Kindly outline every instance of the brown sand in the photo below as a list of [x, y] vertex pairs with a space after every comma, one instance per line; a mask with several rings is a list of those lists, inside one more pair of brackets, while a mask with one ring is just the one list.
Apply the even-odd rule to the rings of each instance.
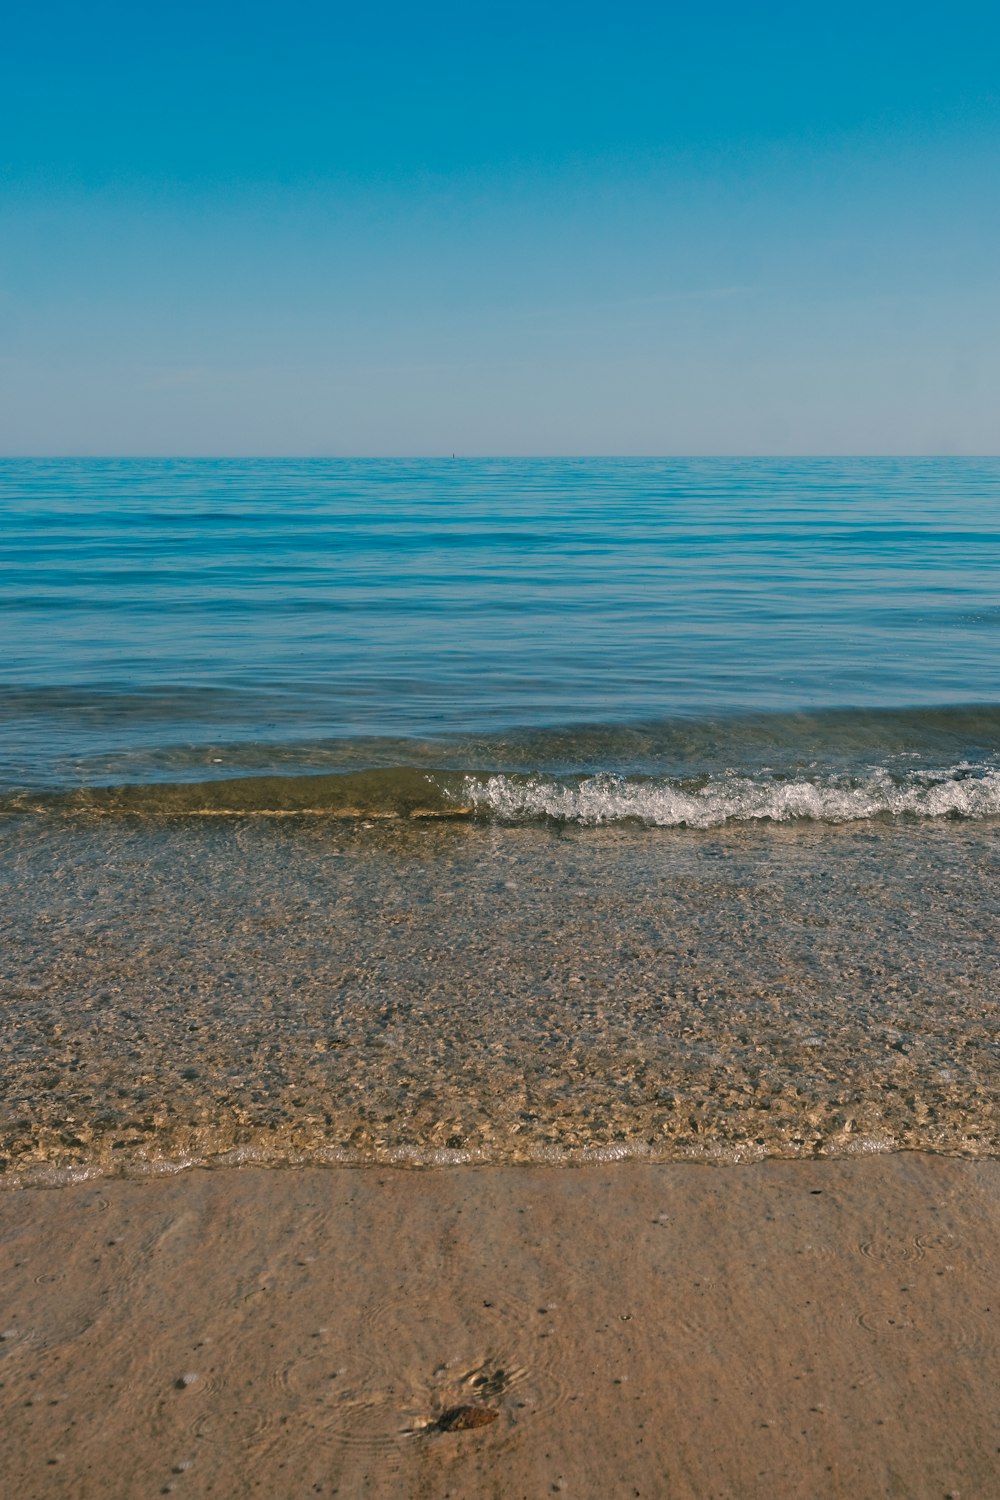
[[0, 1489], [5, 1497], [269, 1496], [514, 1497], [825, 1497], [994, 1497], [1000, 1494], [1000, 1162], [901, 1156], [743, 1166], [628, 1165], [403, 1171], [238, 1169], [8, 1193], [1, 1198]]

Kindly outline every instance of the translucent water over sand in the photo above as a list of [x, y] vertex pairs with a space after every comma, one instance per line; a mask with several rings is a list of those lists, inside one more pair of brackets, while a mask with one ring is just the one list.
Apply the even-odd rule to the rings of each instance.
[[912, 1148], [993, 1156], [1000, 1148], [1000, 1050], [997, 1043], [998, 826], [996, 822], [766, 826], [700, 831], [277, 819], [27, 818], [3, 820], [4, 989], [2, 1149], [8, 1182], [59, 1180], [68, 1173], [164, 1170], [199, 1161], [429, 1164], [632, 1157], [726, 1160]]

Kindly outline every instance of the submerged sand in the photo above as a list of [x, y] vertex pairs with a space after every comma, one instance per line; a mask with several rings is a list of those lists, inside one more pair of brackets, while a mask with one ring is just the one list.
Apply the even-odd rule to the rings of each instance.
[[721, 1167], [676, 1164], [463, 1168], [425, 1171], [245, 1168], [7, 1193], [0, 1200], [0, 1487], [10, 1497], [262, 1496], [511, 1497], [803, 1497], [991, 1497], [1000, 1492], [1000, 1163], [905, 1155]]
[[1000, 1155], [999, 826], [990, 823], [727, 829], [711, 837], [680, 830], [508, 828], [492, 826], [342, 827], [313, 820], [23, 820], [0, 824], [0, 1174], [30, 1184], [83, 1168], [109, 1174], [235, 1157], [270, 1163], [507, 1163], [578, 1159], [599, 1152], [660, 1160], [838, 1156], [864, 1145], [988, 1156]]

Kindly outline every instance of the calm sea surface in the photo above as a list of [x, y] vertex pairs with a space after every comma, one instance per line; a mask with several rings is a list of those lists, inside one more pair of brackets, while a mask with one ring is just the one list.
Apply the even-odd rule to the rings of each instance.
[[[676, 822], [684, 807], [670, 806], [627, 778], [662, 778], [665, 794], [705, 777], [702, 801], [718, 800], [719, 777], [790, 777], [807, 784], [900, 771], [980, 777], [992, 770], [1000, 738], [1000, 460], [151, 461], [0, 462], [0, 786], [7, 792], [404, 767], [475, 774], [464, 799], [502, 816], [639, 816]], [[737, 816], [750, 807], [723, 797], [713, 813]], [[626, 778], [618, 798], [593, 775]]]
[[1000, 460], [401, 462], [2, 462], [0, 476], [0, 1166], [8, 1185], [242, 1161], [429, 1164], [629, 1157], [726, 1161], [902, 1148], [1000, 1154]]

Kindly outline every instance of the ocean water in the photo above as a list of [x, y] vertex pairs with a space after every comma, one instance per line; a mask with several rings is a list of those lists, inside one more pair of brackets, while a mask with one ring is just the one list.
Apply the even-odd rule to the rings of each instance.
[[0, 894], [3, 904], [0, 1160], [11, 1183], [239, 1160], [428, 1163], [644, 1155], [714, 1160], [899, 1148], [993, 1153], [1000, 1147], [996, 863], [1000, 793], [1000, 460], [0, 461]]
[[[233, 461], [0, 462], [0, 793], [281, 777], [284, 782], [230, 789], [233, 806], [363, 804], [366, 787], [291, 784], [302, 775], [404, 770], [402, 803], [472, 805], [481, 816], [709, 822], [739, 816], [864, 816], [873, 811], [982, 814], [1000, 807], [996, 752], [1000, 743], [1000, 460], [267, 462]], [[378, 802], [387, 811], [397, 794], [391, 777], [380, 776]], [[426, 777], [450, 771], [443, 798]]]

